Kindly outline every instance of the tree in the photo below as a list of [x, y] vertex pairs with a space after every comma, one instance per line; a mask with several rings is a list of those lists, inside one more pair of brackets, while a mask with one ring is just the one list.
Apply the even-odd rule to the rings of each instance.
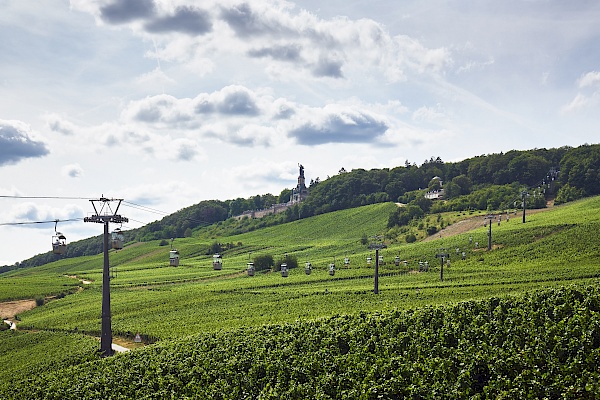
[[285, 255], [285, 256], [279, 259], [275, 264], [275, 271], [280, 271], [281, 269], [281, 264], [286, 263], [288, 269], [295, 268], [297, 268], [298, 264], [297, 257], [293, 255]]
[[283, 189], [280, 194], [278, 198], [278, 202], [281, 203], [286, 203], [290, 200], [292, 192], [290, 189]]
[[583, 189], [576, 188], [568, 184], [566, 184], [559, 189], [555, 199], [555, 204], [561, 204], [579, 199], [580, 198], [584, 197], [585, 193]]
[[258, 255], [253, 258], [253, 260], [254, 266], [256, 271], [266, 270], [271, 269], [274, 265], [274, 260], [272, 255], [266, 254], [264, 255]]

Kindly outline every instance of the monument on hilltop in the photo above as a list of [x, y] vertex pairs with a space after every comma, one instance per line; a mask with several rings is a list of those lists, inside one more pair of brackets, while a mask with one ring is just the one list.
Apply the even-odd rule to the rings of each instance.
[[293, 190], [292, 188], [292, 193], [290, 199], [290, 204], [295, 204], [301, 202], [307, 198], [309, 194], [309, 191], [305, 184], [304, 168], [302, 164], [298, 164], [299, 168], [299, 173], [297, 185]]

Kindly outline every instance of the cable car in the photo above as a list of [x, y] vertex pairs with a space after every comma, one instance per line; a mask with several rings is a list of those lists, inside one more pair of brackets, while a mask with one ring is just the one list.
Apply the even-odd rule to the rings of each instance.
[[372, 259], [369, 255], [366, 260], [368, 265], [370, 265], [372, 261]]
[[174, 249], [172, 249], [169, 253], [170, 266], [179, 266], [179, 254], [178, 250]]
[[213, 255], [213, 269], [216, 270], [221, 270], [222, 268], [222, 256], [219, 254], [217, 253]]
[[247, 272], [248, 276], [254, 276], [255, 272], [254, 262], [248, 262], [247, 265]]
[[394, 262], [395, 264], [395, 266], [399, 266], [400, 262], [400, 258], [399, 256], [395, 256]]
[[344, 266], [348, 267], [350, 263], [350, 259], [347, 257], [345, 257], [344, 260]]
[[65, 253], [66, 251], [67, 244], [66, 242], [66, 238], [63, 234], [59, 232], [55, 232], [55, 235], [52, 236], [52, 250], [54, 254], [58, 254], [61, 255]]
[[331, 262], [333, 263], [330, 263], [329, 268], [329, 275], [332, 276], [335, 274], [335, 263]]
[[111, 245], [113, 249], [118, 250], [123, 249], [124, 245], [124, 235], [121, 230], [120, 228], [116, 228], [111, 234]]
[[282, 263], [280, 269], [281, 267], [281, 276], [284, 277], [288, 277], [288, 268], [286, 263]]
[[382, 255], [379, 255], [378, 260], [379, 265], [384, 265], [384, 260]]
[[310, 262], [308, 260], [305, 265], [305, 271], [306, 275], [310, 275], [312, 271], [312, 267]]

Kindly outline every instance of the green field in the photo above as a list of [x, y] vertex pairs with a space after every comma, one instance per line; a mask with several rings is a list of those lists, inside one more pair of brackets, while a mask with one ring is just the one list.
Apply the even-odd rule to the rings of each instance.
[[[282, 225], [225, 238], [193, 237], [175, 240], [175, 244], [181, 255], [180, 267], [168, 266], [168, 248], [154, 242], [130, 244], [118, 252], [111, 251], [111, 265], [116, 276], [111, 279], [112, 325], [114, 335], [129, 338], [139, 332], [147, 341], [159, 343], [112, 360], [96, 361], [111, 368], [119, 363], [135, 365], [164, 351], [175, 352], [190, 335], [200, 335], [191, 341], [218, 340], [222, 335], [230, 341], [238, 339], [251, 349], [255, 340], [245, 335], [260, 335], [287, 340], [292, 326], [302, 332], [316, 322], [328, 333], [331, 315], [363, 325], [373, 312], [384, 316], [442, 307], [443, 312], [453, 313], [468, 303], [479, 307], [493, 297], [512, 304], [525, 294], [550, 289], [551, 297], [571, 286], [592, 288], [571, 290], [597, 295], [600, 273], [600, 197], [594, 197], [529, 215], [525, 224], [518, 218], [492, 226], [493, 250], [487, 251], [487, 229], [482, 225], [477, 229], [454, 236], [410, 244], [393, 244], [381, 250], [385, 263], [379, 267], [379, 294], [374, 294], [374, 268], [365, 261], [368, 256], [375, 258], [375, 253], [360, 242], [362, 237], [384, 234], [392, 203], [380, 204], [326, 214]], [[99, 335], [100, 325], [102, 255], [64, 260], [30, 269], [0, 275], [0, 290], [4, 300], [72, 293], [20, 315], [19, 329]], [[286, 254], [297, 258], [299, 265], [285, 279], [277, 272], [257, 273], [252, 277], [246, 275], [246, 262], [255, 255], [271, 254], [276, 259], [284, 259]], [[586, 315], [587, 335], [593, 336], [587, 349], [596, 362], [600, 343], [597, 309]], [[222, 253], [224, 262], [222, 271], [212, 270], [211, 255], [205, 254], [208, 246], [216, 240], [234, 246]], [[291, 392], [279, 388], [263, 386], [245, 397], [254, 399], [259, 392], [267, 399]], [[442, 248], [451, 254], [450, 265], [444, 265], [444, 280], [440, 281], [440, 260], [435, 256]], [[312, 398], [335, 398], [325, 392], [303, 392], [302, 387], [293, 395], [302, 398], [302, 393]], [[477, 384], [461, 392], [455, 388], [456, 398], [461, 393], [477, 394]], [[305, 260], [313, 264], [313, 272], [306, 276], [303, 267]], [[455, 213], [442, 216], [449, 221], [468, 217]], [[395, 266], [392, 259], [397, 255], [408, 263]], [[335, 276], [328, 275], [328, 265], [335, 260]], [[429, 271], [419, 271], [419, 262], [429, 262]], [[467, 254], [464, 261], [456, 253], [456, 248]], [[201, 395], [199, 391], [182, 392], [194, 397]], [[343, 266], [344, 257], [350, 257], [349, 268]], [[86, 366], [76, 372], [84, 379]], [[204, 363], [212, 362], [202, 349]], [[346, 391], [344, 398], [360, 398]], [[598, 386], [589, 388], [591, 394], [597, 393]], [[82, 284], [79, 279], [90, 280], [91, 284]], [[344, 322], [342, 331], [352, 328]], [[415, 382], [415, 390], [403, 394], [419, 393]], [[367, 357], [359, 351], [354, 357]], [[276, 336], [280, 330], [287, 336]], [[240, 395], [225, 398], [245, 398]]]

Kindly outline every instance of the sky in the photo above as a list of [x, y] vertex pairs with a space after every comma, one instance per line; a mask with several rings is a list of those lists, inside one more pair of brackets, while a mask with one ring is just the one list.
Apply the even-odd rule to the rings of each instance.
[[[101, 224], [84, 223], [81, 219], [94, 213], [91, 198], [125, 199], [118, 212], [131, 220], [122, 229], [138, 227], [203, 200], [245, 198], [295, 187], [300, 163], [308, 180], [336, 175], [339, 170], [390, 168], [437, 158], [450, 163], [483, 154], [598, 143], [600, 106], [600, 2], [549, 0], [464, 1], [452, 0], [306, 0], [290, 1], [268, 0], [42, 0], [38, 1], [0, 0], [0, 235], [0, 265], [10, 265], [50, 249], [55, 228], [72, 241], [103, 233]], [[59, 223], [8, 225], [17, 222], [55, 221]]]

